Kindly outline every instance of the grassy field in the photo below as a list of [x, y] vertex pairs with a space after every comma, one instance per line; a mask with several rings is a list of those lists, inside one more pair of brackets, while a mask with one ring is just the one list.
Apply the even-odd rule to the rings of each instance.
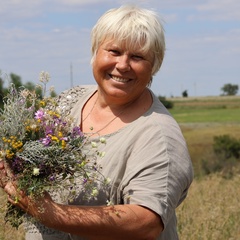
[[233, 174], [231, 178], [226, 178], [223, 172], [213, 173], [209, 175], [205, 176], [202, 168], [203, 161], [218, 161], [217, 157], [214, 153], [212, 146], [213, 142], [213, 137], [216, 136], [227, 134], [235, 138], [240, 139], [240, 96], [236, 97], [197, 98], [183, 99], [171, 99], [174, 103], [174, 109], [170, 110], [172, 114], [179, 123], [188, 144], [189, 149], [193, 164], [195, 173], [195, 178], [191, 187], [187, 198], [177, 210], [179, 234], [181, 240], [235, 240], [240, 239], [240, 227], [239, 223], [240, 215], [240, 191], [238, 190], [240, 182], [240, 168], [239, 164], [232, 170]]
[[231, 97], [224, 96], [220, 97], [188, 98], [177, 98], [167, 99], [174, 103], [174, 108], [170, 110], [172, 114], [179, 123], [240, 123], [240, 96]]
[[189, 192], [187, 199], [183, 203], [177, 210], [179, 234], [181, 240], [236, 240], [240, 239], [240, 226], [239, 222], [240, 216], [240, 190], [239, 192], [240, 175], [236, 174], [233, 178], [226, 180], [217, 174], [213, 174], [200, 180], [194, 180]]
[[[174, 108], [170, 110], [172, 114], [179, 123], [188, 145], [194, 168], [195, 174], [195, 178], [191, 187], [187, 198], [177, 210], [179, 235], [181, 240], [235, 240], [240, 239], [240, 193], [239, 189], [240, 179], [240, 166], [236, 165], [232, 171], [231, 177], [227, 177], [221, 172], [217, 172], [206, 175], [203, 169], [203, 161], [219, 161], [212, 148], [213, 141], [212, 137], [227, 134], [240, 140], [240, 96], [234, 97], [214, 97], [192, 98], [175, 98], [167, 99], [174, 102]], [[0, 240], [9, 240], [14, 238], [16, 240], [23, 240], [22, 230], [16, 231], [4, 224], [3, 215], [5, 197], [0, 193]]]

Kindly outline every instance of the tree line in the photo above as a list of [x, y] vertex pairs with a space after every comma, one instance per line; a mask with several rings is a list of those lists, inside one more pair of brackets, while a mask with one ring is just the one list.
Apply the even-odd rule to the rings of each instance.
[[[28, 89], [28, 90], [33, 92], [34, 90], [36, 93], [36, 94], [40, 99], [43, 98], [43, 90], [35, 84], [34, 83], [29, 81], [23, 84], [20, 76], [13, 73], [10, 73], [10, 75], [4, 77], [3, 74], [2, 75], [0, 70], [0, 107], [2, 110], [3, 106], [4, 97], [7, 96], [9, 88], [8, 87], [10, 84], [14, 84], [14, 85], [18, 91], [23, 88]], [[54, 90], [50, 92], [51, 97], [55, 97], [57, 95]], [[6, 84], [7, 86], [6, 88], [5, 86]]]
[[[235, 84], [227, 83], [228, 84], [224, 84], [224, 85], [221, 89], [222, 93], [221, 96], [232, 96], [237, 95], [239, 88], [239, 86]], [[188, 97], [188, 91], [186, 90], [185, 89], [182, 93], [182, 97]]]

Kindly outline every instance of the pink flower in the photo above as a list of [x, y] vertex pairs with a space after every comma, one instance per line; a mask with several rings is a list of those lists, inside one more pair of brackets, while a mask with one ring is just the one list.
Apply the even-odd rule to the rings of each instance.
[[42, 110], [38, 110], [35, 114], [35, 119], [38, 119], [42, 120], [45, 115], [44, 111]]
[[48, 136], [45, 138], [40, 139], [41, 143], [45, 146], [48, 146], [51, 142], [51, 138], [52, 137]]

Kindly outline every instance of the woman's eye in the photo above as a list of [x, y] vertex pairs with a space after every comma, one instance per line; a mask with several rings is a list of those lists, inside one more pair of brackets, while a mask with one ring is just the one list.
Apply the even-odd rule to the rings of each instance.
[[114, 55], [119, 55], [121, 53], [117, 50], [111, 49], [108, 51]]
[[132, 58], [136, 60], [142, 60], [143, 58], [143, 56], [139, 55], [133, 55]]

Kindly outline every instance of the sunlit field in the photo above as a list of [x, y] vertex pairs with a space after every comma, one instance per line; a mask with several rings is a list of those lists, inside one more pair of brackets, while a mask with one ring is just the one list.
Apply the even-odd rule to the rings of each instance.
[[235, 240], [240, 239], [240, 226], [239, 222], [240, 216], [240, 193], [239, 189], [240, 179], [240, 164], [238, 164], [231, 169], [231, 175], [227, 174], [223, 171], [204, 176], [203, 165], [203, 161], [218, 161], [217, 157], [214, 153], [212, 146], [214, 136], [229, 135], [240, 140], [240, 96], [237, 97], [225, 97], [189, 99], [174, 99], [174, 109], [170, 110], [172, 114], [179, 123], [187, 142], [195, 171], [195, 178], [191, 187], [187, 198], [177, 210], [179, 235], [181, 240]]
[[[240, 192], [239, 188], [240, 182], [240, 162], [232, 167], [230, 174], [226, 174], [224, 171], [214, 172], [207, 175], [204, 171], [203, 166], [203, 162], [219, 161], [217, 157], [214, 153], [212, 145], [214, 136], [227, 134], [235, 138], [240, 139], [240, 96], [235, 97], [181, 98], [167, 99], [174, 102], [174, 108], [170, 110], [172, 114], [179, 123], [188, 145], [194, 168], [195, 174], [195, 178], [189, 191], [188, 197], [177, 210], [178, 222], [178, 228], [180, 240], [240, 240]], [[0, 240], [24, 240], [22, 229], [16, 231], [4, 223], [4, 208], [6, 200], [5, 196], [0, 191]]]
[[179, 234], [181, 240], [236, 240], [240, 239], [240, 226], [239, 222], [240, 216], [240, 190], [239, 192], [240, 175], [236, 174], [232, 179], [225, 179], [215, 173], [200, 180], [194, 180], [187, 198], [181, 206], [177, 210]]

